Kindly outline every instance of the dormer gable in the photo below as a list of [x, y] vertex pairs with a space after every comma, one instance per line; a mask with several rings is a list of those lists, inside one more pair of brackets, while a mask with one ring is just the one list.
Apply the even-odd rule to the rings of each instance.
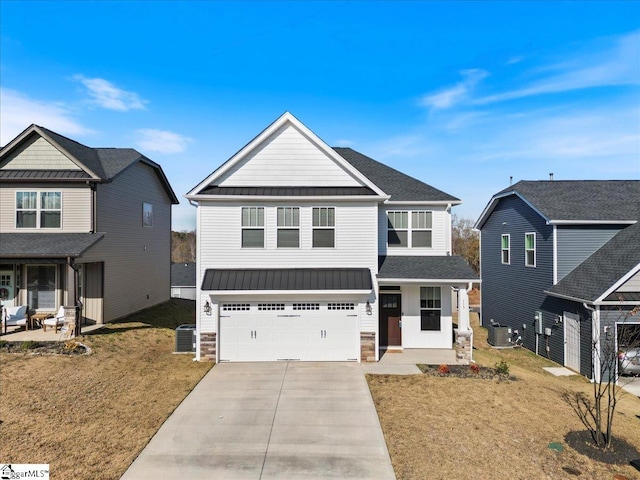
[[197, 196], [221, 194], [225, 190], [277, 188], [286, 188], [292, 191], [303, 192], [312, 189], [332, 189], [336, 192], [365, 192], [369, 195], [385, 198], [385, 193], [375, 185], [291, 114], [286, 112], [214, 172], [187, 194], [187, 198]]

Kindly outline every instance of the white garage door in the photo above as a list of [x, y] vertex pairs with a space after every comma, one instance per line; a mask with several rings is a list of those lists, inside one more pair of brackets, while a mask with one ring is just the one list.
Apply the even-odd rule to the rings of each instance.
[[267, 361], [290, 360], [313, 361], [352, 361], [358, 358], [359, 345], [357, 303], [343, 302], [279, 302], [223, 303], [220, 307], [220, 324], [218, 340], [219, 361]]

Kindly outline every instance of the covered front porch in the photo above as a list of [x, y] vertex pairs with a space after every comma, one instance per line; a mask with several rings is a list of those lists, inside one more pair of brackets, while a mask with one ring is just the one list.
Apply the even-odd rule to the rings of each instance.
[[[49, 328], [45, 331], [41, 328], [27, 330], [17, 327], [7, 327], [7, 333], [0, 336], [1, 340], [9, 342], [25, 342], [29, 341], [38, 342], [49, 342], [62, 341], [75, 336], [73, 332], [69, 335], [66, 331], [62, 331], [58, 328], [57, 333], [54, 328]], [[79, 335], [83, 335], [101, 328], [105, 325], [82, 325], [80, 331]]]

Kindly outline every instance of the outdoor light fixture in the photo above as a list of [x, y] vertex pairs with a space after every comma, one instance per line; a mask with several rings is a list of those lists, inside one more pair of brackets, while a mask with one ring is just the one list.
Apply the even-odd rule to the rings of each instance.
[[371, 305], [369, 301], [367, 301], [366, 304], [366, 311], [367, 315], [372, 315], [372, 309]]
[[210, 316], [212, 311], [211, 304], [208, 302], [210, 301], [206, 301], [204, 305], [204, 311], [206, 315]]

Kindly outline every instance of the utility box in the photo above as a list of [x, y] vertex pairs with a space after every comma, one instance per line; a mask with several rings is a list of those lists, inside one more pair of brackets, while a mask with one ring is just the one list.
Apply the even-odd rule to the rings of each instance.
[[175, 352], [195, 352], [195, 334], [196, 324], [183, 324], [176, 328], [176, 343]]
[[495, 347], [507, 347], [511, 346], [511, 335], [512, 331], [510, 327], [497, 325], [492, 325], [488, 331], [488, 340], [489, 344]]

